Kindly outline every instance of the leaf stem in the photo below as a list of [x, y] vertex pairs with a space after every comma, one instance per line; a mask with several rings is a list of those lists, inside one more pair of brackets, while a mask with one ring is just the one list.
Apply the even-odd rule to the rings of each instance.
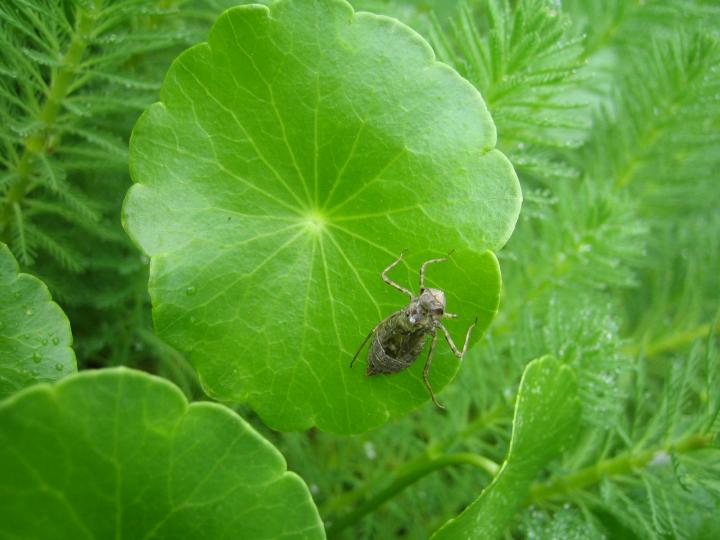
[[532, 485], [530, 492], [529, 503], [535, 503], [560, 496], [599, 483], [604, 477], [626, 474], [645, 467], [658, 455], [674, 453], [684, 453], [710, 446], [714, 436], [710, 434], [694, 434], [676, 443], [663, 446], [635, 454], [630, 454], [601, 461], [591, 466], [581, 469], [575, 473], [556, 479], [548, 483]]
[[452, 453], [438, 456], [426, 456], [406, 467], [398, 473], [390, 485], [365, 501], [352, 511], [336, 520], [329, 521], [326, 530], [328, 538], [336, 538], [341, 531], [359, 521], [366, 515], [407, 487], [427, 475], [437, 470], [451, 465], [468, 464], [479, 468], [486, 472], [493, 477], [499, 468], [498, 464], [489, 459], [474, 453]]
[[16, 166], [17, 178], [16, 182], [10, 187], [0, 208], [0, 238], [7, 240], [13, 212], [13, 207], [21, 202], [29, 189], [32, 177], [32, 161], [35, 156], [43, 154], [47, 151], [52, 132], [51, 128], [56, 120], [63, 101], [67, 95], [88, 44], [86, 37], [92, 30], [96, 19], [95, 14], [78, 7], [74, 32], [67, 50], [63, 56], [62, 67], [53, 73], [52, 80], [47, 96], [38, 117], [39, 121], [43, 124], [43, 128], [27, 136], [24, 141], [24, 148]]

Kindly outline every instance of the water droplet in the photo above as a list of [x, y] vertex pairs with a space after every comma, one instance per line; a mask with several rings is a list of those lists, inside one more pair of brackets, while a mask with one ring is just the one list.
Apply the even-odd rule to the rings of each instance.
[[33, 362], [37, 363], [41, 362], [42, 358], [42, 356], [38, 351], [34, 352], [32, 356]]
[[47, 345], [48, 343], [48, 339], [46, 338], [42, 338], [41, 340], [41, 344], [43, 345]]
[[39, 370], [37, 369], [32, 369], [31, 372], [32, 375], [36, 377], [39, 375]]
[[196, 287], [192, 286], [191, 286], [186, 289], [186, 295], [189, 296], [193, 296], [197, 291]]
[[29, 316], [33, 314], [33, 312], [32, 308], [28, 307], [25, 310], [25, 314]]
[[56, 363], [55, 365], [55, 369], [58, 371], [63, 371], [64, 367], [61, 363]]
[[56, 336], [54, 337], [52, 337], [52, 342], [54, 345], [58, 345], [60, 343], [60, 339]]

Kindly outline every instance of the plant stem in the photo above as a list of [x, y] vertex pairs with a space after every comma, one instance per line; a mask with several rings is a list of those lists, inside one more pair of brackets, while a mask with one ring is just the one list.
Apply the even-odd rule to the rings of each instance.
[[[705, 323], [694, 328], [676, 333], [645, 346], [635, 344], [627, 346], [622, 350], [630, 354], [637, 354], [642, 350], [646, 358], [650, 358], [671, 350], [682, 348], [697, 339], [707, 337], [710, 333], [713, 326], [709, 323]], [[715, 330], [720, 332], [720, 322], [717, 322]]]
[[495, 405], [490, 409], [470, 422], [464, 429], [449, 436], [432, 445], [430, 451], [434, 454], [447, 450], [457, 442], [482, 431], [486, 428], [505, 419], [511, 422], [512, 420], [513, 409], [503, 402]]
[[62, 59], [62, 67], [53, 74], [51, 84], [46, 98], [38, 117], [39, 121], [43, 124], [43, 128], [25, 138], [23, 150], [16, 167], [18, 179], [9, 189], [0, 208], [0, 238], [8, 241], [8, 233], [13, 213], [13, 206], [20, 203], [24, 198], [30, 186], [32, 175], [32, 162], [33, 158], [46, 152], [53, 126], [87, 47], [86, 37], [92, 31], [95, 20], [95, 15], [78, 6], [75, 28], [70, 44]]
[[[504, 403], [499, 403], [472, 421], [462, 430], [429, 445], [426, 449], [425, 453], [401, 465], [401, 471], [413, 467], [417, 464], [425, 462], [431, 456], [437, 456], [446, 452], [458, 441], [482, 431], [492, 425], [506, 419], [511, 423], [513, 410]], [[335, 497], [331, 500], [325, 502], [321, 508], [321, 515], [332, 515], [338, 509], [352, 506], [365, 497], [367, 493], [373, 491], [371, 486], [365, 485]]]
[[561, 496], [569, 492], [579, 490], [599, 482], [605, 477], [629, 473], [634, 470], [643, 468], [647, 465], [659, 454], [668, 454], [672, 452], [683, 453], [707, 447], [711, 444], [713, 436], [709, 434], [694, 434], [676, 443], [663, 446], [635, 454], [631, 454], [601, 461], [591, 466], [580, 470], [573, 474], [558, 478], [546, 484], [534, 484], [530, 491], [529, 503], [534, 503]]
[[328, 538], [334, 538], [344, 529], [354, 524], [388, 500], [407, 487], [432, 472], [450, 465], [469, 464], [486, 471], [492, 478], [499, 468], [498, 464], [482, 456], [472, 453], [453, 453], [432, 457], [428, 456], [418, 460], [398, 474], [391, 484], [361, 504], [351, 512], [329, 523], [326, 530]]

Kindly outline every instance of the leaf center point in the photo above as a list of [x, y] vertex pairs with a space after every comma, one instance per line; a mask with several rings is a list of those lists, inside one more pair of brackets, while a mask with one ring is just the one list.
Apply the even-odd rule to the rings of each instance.
[[326, 226], [327, 222], [327, 217], [318, 210], [313, 209], [306, 214], [304, 219], [305, 223], [307, 229], [317, 234], [321, 233]]

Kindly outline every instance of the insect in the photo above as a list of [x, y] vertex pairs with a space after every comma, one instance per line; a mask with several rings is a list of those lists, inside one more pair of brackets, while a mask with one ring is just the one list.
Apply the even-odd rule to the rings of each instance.
[[390, 315], [377, 324], [366, 337], [350, 363], [351, 367], [369, 339], [373, 338], [368, 350], [367, 375], [389, 374], [398, 372], [412, 365], [423, 350], [428, 335], [432, 336], [427, 358], [424, 365], [423, 380], [436, 406], [442, 409], [445, 408], [437, 400], [428, 379], [429, 370], [437, 340], [437, 329], [441, 330], [449, 346], [456, 357], [462, 358], [466, 351], [471, 333], [477, 322], [477, 318], [468, 328], [462, 350], [459, 351], [441, 320], [445, 318], [454, 318], [459, 315], [445, 312], [446, 301], [444, 292], [440, 289], [424, 287], [425, 272], [428, 265], [448, 261], [447, 257], [427, 260], [420, 267], [420, 292], [418, 296], [390, 279], [387, 274], [403, 260], [404, 250], [398, 259], [385, 269], [381, 274], [382, 280], [410, 297], [410, 302], [405, 308]]

